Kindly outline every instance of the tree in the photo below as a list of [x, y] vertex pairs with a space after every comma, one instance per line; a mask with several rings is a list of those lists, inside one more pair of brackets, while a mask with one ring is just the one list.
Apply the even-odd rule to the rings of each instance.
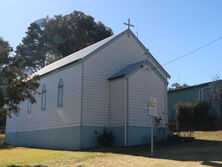
[[220, 104], [222, 104], [222, 81], [218, 75], [215, 80], [209, 84], [210, 88], [210, 95], [213, 100]]
[[28, 76], [25, 72], [24, 65], [24, 61], [18, 56], [11, 55], [13, 50], [12, 47], [10, 47], [9, 43], [1, 38], [0, 39], [0, 92], [0, 113], [1, 119], [0, 121], [4, 122], [6, 115], [10, 115], [9, 116], [13, 113], [15, 113], [19, 112], [19, 109], [18, 104], [26, 99], [30, 99], [32, 103], [35, 103], [35, 99], [33, 95], [38, 92], [36, 90], [40, 84], [36, 81], [38, 80], [38, 76], [28, 77]]
[[28, 72], [31, 72], [35, 71], [43, 67], [47, 64], [49, 64], [66, 56], [88, 46], [101, 40], [112, 35], [113, 34], [112, 30], [100, 22], [97, 23], [92, 16], [86, 15], [82, 12], [78, 11], [75, 11], [70, 14], [66, 15], [57, 15], [52, 18], [47, 17], [39, 20], [31, 24], [26, 33], [26, 37], [23, 38], [22, 43], [18, 46], [16, 51], [17, 55], [19, 55], [25, 60], [27, 68], [32, 70]]
[[40, 69], [44, 67], [46, 64], [46, 56], [48, 51], [44, 34], [44, 27], [48, 20], [48, 18], [45, 18], [30, 24], [26, 33], [26, 38], [25, 36], [22, 40], [22, 43], [17, 46], [16, 50], [16, 54], [19, 56], [21, 56], [24, 61], [24, 66], [27, 68], [25, 69], [31, 73], [35, 72]]
[[189, 85], [185, 83], [183, 84], [182, 85], [176, 82], [172, 84], [171, 83], [171, 88], [168, 89], [172, 90], [175, 89], [188, 87]]

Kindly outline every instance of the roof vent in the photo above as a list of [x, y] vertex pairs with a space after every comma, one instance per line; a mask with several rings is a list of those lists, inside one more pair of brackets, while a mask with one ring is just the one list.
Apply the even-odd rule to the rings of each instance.
[[142, 69], [148, 71], [146, 70], [150, 70], [150, 67], [148, 65], [145, 65], [141, 66]]

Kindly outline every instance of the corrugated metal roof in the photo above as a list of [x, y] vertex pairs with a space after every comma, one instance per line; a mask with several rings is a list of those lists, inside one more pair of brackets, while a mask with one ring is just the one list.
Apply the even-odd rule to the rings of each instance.
[[178, 88], [168, 90], [168, 94], [169, 93], [173, 92], [187, 89], [192, 88], [198, 87], [201, 86], [208, 86], [213, 83], [216, 82], [222, 82], [222, 80], [216, 80], [218, 81], [214, 81], [203, 83], [190, 86], [189, 86]]
[[130, 73], [144, 65], [147, 64], [147, 60], [143, 60], [129, 65], [128, 65], [118, 72], [109, 78], [107, 79], [111, 80], [117, 78], [122, 77]]
[[[85, 48], [76, 52], [61, 59], [51, 64], [46, 66], [30, 76], [38, 75], [41, 76], [67, 65], [78, 61], [82, 59], [87, 57], [87, 56], [91, 55], [96, 52], [107, 44], [116, 39], [127, 32], [133, 37], [149, 56], [160, 69], [162, 71], [170, 78], [170, 76], [156, 60], [144, 46], [136, 37], [132, 32], [131, 30], [127, 29], [120, 33], [115, 35], [113, 35]], [[136, 64], [135, 62], [134, 64]]]
[[37, 75], [41, 76], [52, 71], [64, 66], [71, 63], [79, 60], [87, 56], [94, 51], [98, 49], [111, 40], [122, 33], [126, 31], [126, 30], [118, 34], [110, 36], [110, 37], [105, 38], [105, 39], [100, 41], [85, 48], [76, 52], [61, 59], [53, 63], [46, 66], [35, 73], [32, 75]]

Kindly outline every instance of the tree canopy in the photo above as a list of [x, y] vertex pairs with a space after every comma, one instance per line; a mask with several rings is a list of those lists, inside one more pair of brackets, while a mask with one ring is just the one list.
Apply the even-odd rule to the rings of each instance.
[[218, 76], [216, 76], [215, 80], [210, 83], [209, 86], [210, 90], [210, 94], [209, 94], [211, 98], [215, 101], [220, 104], [222, 104], [222, 81], [220, 77]]
[[0, 38], [0, 92], [0, 115], [1, 119], [5, 118], [6, 114], [11, 115], [11, 113], [17, 113], [19, 110], [18, 104], [26, 99], [30, 99], [32, 103], [35, 103], [35, 99], [33, 95], [38, 92], [35, 90], [38, 88], [39, 84], [37, 81], [39, 76], [35, 76], [31, 78], [28, 78], [28, 76], [25, 71], [23, 67], [24, 65], [24, 61], [18, 56], [11, 55], [11, 54], [13, 50], [12, 48], [7, 41], [3, 40], [3, 38]]
[[[33, 23], [28, 27], [28, 31], [26, 33], [26, 38], [25, 36], [22, 40], [22, 43], [17, 46], [16, 55], [21, 57], [24, 61], [24, 67], [26, 67], [26, 71], [27, 70], [32, 73], [44, 67], [46, 62], [46, 58], [47, 48], [46, 46], [44, 33], [40, 26], [38, 24], [34, 23]], [[47, 20], [42, 20], [45, 21]]]
[[171, 90], [182, 88], [188, 87], [189, 85], [185, 83], [184, 84], [180, 84], [176, 82], [174, 83], [172, 83], [170, 88], [168, 89]]
[[111, 29], [107, 27], [101, 22], [95, 22], [94, 18], [79, 11], [75, 11], [71, 13], [66, 15], [57, 15], [51, 18], [48, 17], [40, 19], [36, 21], [29, 26], [25, 36], [20, 44], [16, 47], [16, 54], [22, 57], [25, 62], [26, 69], [31, 73], [35, 72], [46, 65], [51, 63], [68, 55], [88, 46], [101, 40], [112, 35], [113, 33]]
[[34, 95], [39, 92], [36, 91], [39, 85], [38, 81], [39, 77], [37, 76], [28, 77], [33, 73], [47, 65], [70, 54], [101, 40], [112, 35], [113, 34], [112, 30], [101, 22], [95, 22], [94, 18], [79, 11], [75, 11], [66, 15], [57, 15], [51, 18], [47, 17], [38, 20], [30, 24], [25, 36], [20, 44], [16, 48], [15, 55], [13, 54], [13, 49], [8, 42], [0, 38], [0, 110], [0, 127], [7, 114], [15, 113], [19, 112], [18, 104], [26, 99], [30, 99], [31, 103], [35, 103]]

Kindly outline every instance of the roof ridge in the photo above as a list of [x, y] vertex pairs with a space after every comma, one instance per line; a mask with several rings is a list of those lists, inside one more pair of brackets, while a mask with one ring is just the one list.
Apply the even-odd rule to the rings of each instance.
[[122, 34], [123, 34], [129, 30], [125, 30], [117, 34], [115, 34], [104, 39], [86, 47], [67, 56], [52, 63], [44, 67], [31, 75], [31, 76], [38, 75], [40, 76], [45, 75], [45, 74], [55, 70], [69, 64], [73, 62], [75, 62], [86, 57], [95, 51], [99, 49], [104, 45]]

